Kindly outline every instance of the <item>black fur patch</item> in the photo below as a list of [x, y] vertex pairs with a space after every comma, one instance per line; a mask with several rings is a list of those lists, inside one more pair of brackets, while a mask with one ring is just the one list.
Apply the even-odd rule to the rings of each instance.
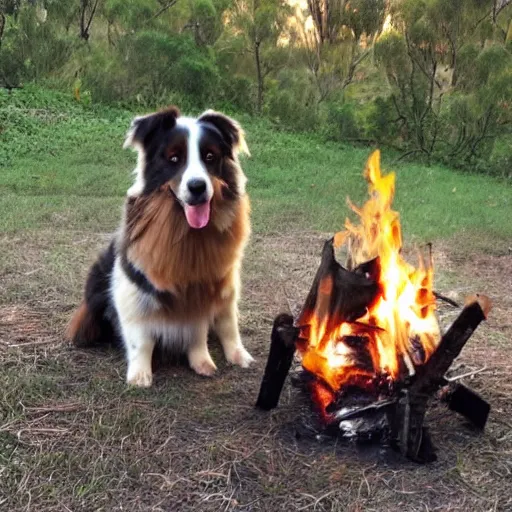
[[90, 317], [96, 324], [95, 332], [102, 333], [95, 339], [83, 340], [84, 344], [91, 345], [117, 344], [121, 341], [118, 332], [118, 317], [112, 302], [110, 291], [111, 287], [111, 280], [116, 254], [115, 241], [112, 241], [106, 251], [100, 254], [99, 258], [90, 269], [85, 288], [85, 300]]

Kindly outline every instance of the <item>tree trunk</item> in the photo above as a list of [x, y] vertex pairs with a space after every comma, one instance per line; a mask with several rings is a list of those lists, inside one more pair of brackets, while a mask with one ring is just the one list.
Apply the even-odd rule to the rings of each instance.
[[5, 26], [6, 19], [4, 14], [0, 12], [0, 48], [2, 42], [3, 34]]
[[[98, 6], [99, 0], [95, 0], [94, 4], [91, 8], [91, 0], [81, 0], [80, 5], [80, 38], [87, 42], [88, 42], [90, 35], [90, 28]], [[90, 7], [90, 12], [88, 15], [87, 11]]]
[[257, 93], [257, 113], [261, 114], [263, 102], [263, 79], [261, 67], [260, 54], [260, 46], [261, 42], [256, 40], [255, 45], [255, 59], [257, 75], [258, 90]]

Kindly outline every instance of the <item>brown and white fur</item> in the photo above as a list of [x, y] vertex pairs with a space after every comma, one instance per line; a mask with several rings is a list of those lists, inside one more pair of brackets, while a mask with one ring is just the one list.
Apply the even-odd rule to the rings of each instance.
[[138, 152], [135, 184], [128, 190], [122, 224], [107, 250], [101, 254], [91, 269], [86, 283], [84, 300], [70, 322], [68, 334], [77, 347], [108, 343], [118, 336], [122, 339], [127, 358], [127, 383], [146, 388], [152, 384], [152, 353], [157, 341], [187, 353], [189, 364], [198, 374], [210, 376], [217, 370], [207, 348], [208, 331], [212, 327], [219, 336], [227, 361], [246, 368], [253, 360], [243, 345], [239, 334], [237, 305], [240, 291], [240, 270], [244, 249], [250, 232], [249, 215], [249, 200], [245, 190], [246, 179], [238, 160], [239, 151], [247, 151], [243, 130], [235, 121], [219, 113], [208, 111], [198, 118], [182, 117], [175, 107], [157, 113], [134, 119], [124, 147], [134, 147]]

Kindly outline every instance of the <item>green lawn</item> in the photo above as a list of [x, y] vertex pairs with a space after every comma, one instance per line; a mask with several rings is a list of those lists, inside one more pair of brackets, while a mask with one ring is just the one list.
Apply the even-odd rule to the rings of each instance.
[[[122, 148], [123, 139], [133, 113], [109, 107], [82, 106], [61, 94], [29, 88], [24, 90], [0, 94], [0, 180], [2, 232], [14, 232], [59, 224], [113, 230], [116, 225], [123, 196], [131, 181], [130, 173], [135, 163], [135, 154]], [[252, 157], [244, 160], [244, 168], [249, 178], [249, 190], [253, 203], [254, 230], [259, 233], [307, 229], [334, 231], [340, 229], [348, 212], [345, 199], [349, 196], [358, 203], [364, 198], [365, 186], [361, 173], [371, 149], [324, 142], [313, 134], [295, 134], [276, 131], [266, 122], [242, 116], [239, 120], [246, 130]], [[483, 235], [501, 240], [512, 238], [512, 223], [505, 221], [512, 213], [512, 185], [483, 176], [467, 175], [438, 166], [429, 167], [410, 163], [391, 166], [388, 154], [383, 150], [384, 170], [394, 169], [397, 173], [396, 207], [401, 213], [405, 236], [409, 240], [428, 241], [460, 234], [477, 238]]]

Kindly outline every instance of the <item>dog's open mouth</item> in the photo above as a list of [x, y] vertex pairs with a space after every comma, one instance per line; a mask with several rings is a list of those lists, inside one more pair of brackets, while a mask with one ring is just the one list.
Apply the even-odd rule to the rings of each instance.
[[206, 227], [209, 221], [210, 215], [210, 211], [211, 201], [209, 200], [203, 203], [194, 205], [184, 204], [184, 209], [186, 218], [188, 223], [190, 227], [196, 229], [200, 229]]

